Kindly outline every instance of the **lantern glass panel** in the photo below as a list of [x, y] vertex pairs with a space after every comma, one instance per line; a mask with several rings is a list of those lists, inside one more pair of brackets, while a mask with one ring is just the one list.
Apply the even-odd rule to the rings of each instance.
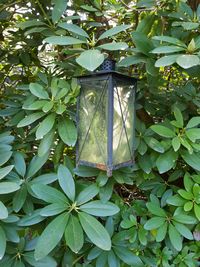
[[96, 164], [100, 164], [106, 166], [107, 160], [107, 114], [108, 92], [107, 94], [108, 79], [89, 78], [91, 79], [84, 79], [81, 83], [81, 93], [79, 105], [79, 138], [78, 151], [79, 157], [78, 161], [86, 161], [90, 163]]
[[126, 163], [130, 163], [133, 159], [133, 153], [134, 131], [134, 87], [132, 84], [126, 83], [126, 81], [118, 79], [115, 79], [114, 86], [114, 100], [113, 123], [113, 165], [123, 164]]

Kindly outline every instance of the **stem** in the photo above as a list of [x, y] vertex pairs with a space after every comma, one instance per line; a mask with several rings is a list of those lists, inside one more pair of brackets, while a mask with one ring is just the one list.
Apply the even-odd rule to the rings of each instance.
[[52, 22], [51, 22], [44, 9], [43, 8], [43, 7], [40, 2], [41, 1], [37, 0], [36, 1], [41, 11], [48, 22], [51, 28], [54, 28], [54, 26]]

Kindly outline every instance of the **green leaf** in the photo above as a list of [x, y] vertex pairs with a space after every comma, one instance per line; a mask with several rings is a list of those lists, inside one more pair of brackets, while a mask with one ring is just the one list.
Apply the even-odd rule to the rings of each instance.
[[188, 192], [182, 189], [178, 190], [179, 195], [182, 195], [180, 196], [187, 200], [192, 200], [193, 198], [193, 194], [190, 192]]
[[191, 129], [186, 130], [185, 135], [186, 133], [186, 135], [192, 142], [196, 142], [196, 140], [200, 139], [200, 128], [195, 128]]
[[99, 193], [99, 189], [96, 184], [93, 184], [89, 186], [88, 187], [81, 191], [76, 199], [76, 201], [77, 205], [81, 205], [87, 202], [97, 195]]
[[39, 146], [38, 149], [38, 156], [41, 157], [43, 156], [50, 151], [51, 148], [54, 141], [55, 131], [53, 128], [49, 133], [47, 133], [41, 141]]
[[129, 56], [121, 60], [117, 65], [120, 67], [128, 67], [135, 64], [142, 63], [146, 63], [147, 60], [145, 56], [139, 55], [132, 55], [134, 56]]
[[19, 174], [23, 177], [25, 176], [26, 170], [26, 164], [23, 156], [22, 153], [18, 152], [15, 152], [14, 155], [15, 168], [18, 173]]
[[2, 227], [0, 225], [0, 241], [1, 239], [0, 246], [0, 259], [1, 261], [4, 256], [6, 248], [6, 236], [4, 231]]
[[41, 236], [40, 236], [36, 246], [34, 255], [36, 260], [39, 260], [45, 257], [46, 256], [54, 249], [61, 239], [64, 233], [66, 226], [68, 222], [69, 215], [67, 213], [63, 213], [65, 214], [62, 214], [57, 217], [50, 223], [48, 225], [42, 233]]
[[99, 169], [94, 168], [86, 166], [79, 166], [78, 168], [74, 169], [74, 173], [79, 176], [82, 177], [90, 177], [97, 176], [99, 173], [100, 172]]
[[158, 54], [173, 53], [182, 51], [186, 50], [185, 48], [177, 46], [162, 46], [158, 47], [152, 50], [151, 53]]
[[53, 128], [55, 121], [56, 117], [55, 113], [51, 113], [53, 114], [48, 115], [40, 124], [36, 132], [36, 137], [37, 139], [41, 139]]
[[55, 2], [55, 3], [54, 7], [52, 11], [52, 20], [54, 24], [59, 21], [62, 15], [65, 11], [66, 10], [68, 1], [66, 0], [57, 0], [53, 2]]
[[35, 178], [31, 181], [32, 184], [35, 183], [49, 184], [57, 180], [57, 174], [55, 173], [46, 173], [48, 174], [43, 174]]
[[114, 204], [110, 202], [106, 202], [105, 204], [98, 200], [96, 200], [85, 204], [84, 203], [81, 207], [80, 205], [80, 210], [81, 210], [92, 215], [97, 216], [103, 217], [104, 216], [111, 216], [119, 212], [119, 208]]
[[1, 182], [0, 185], [0, 194], [6, 194], [14, 192], [20, 189], [20, 187], [17, 183], [11, 182]]
[[165, 220], [165, 218], [161, 217], [154, 217], [150, 219], [145, 223], [144, 228], [144, 229], [149, 230], [156, 229], [160, 227], [160, 226], [164, 224]]
[[31, 265], [31, 266], [38, 267], [56, 267], [57, 265], [57, 263], [52, 257], [48, 256], [44, 257], [42, 260], [36, 261], [34, 257], [34, 252], [25, 252], [24, 254], [23, 252], [23, 257], [27, 263]]
[[89, 38], [89, 36], [83, 29], [78, 26], [74, 24], [63, 22], [61, 23], [59, 23], [58, 26], [69, 31], [70, 32], [77, 34], [84, 37]]
[[37, 101], [36, 101], [32, 103], [28, 106], [24, 107], [24, 109], [29, 110], [35, 110], [42, 109], [45, 104], [49, 102], [46, 100], [39, 100]]
[[49, 203], [62, 203], [60, 204], [66, 203], [66, 204], [68, 203], [67, 199], [64, 194], [56, 189], [51, 187], [47, 185], [39, 184], [39, 183], [31, 186], [31, 188], [38, 198], [43, 200]]
[[42, 209], [40, 213], [41, 216], [47, 217], [56, 215], [68, 209], [66, 208], [68, 207], [66, 203], [62, 203], [58, 202], [60, 203], [54, 203], [47, 206], [43, 208]]
[[131, 27], [131, 25], [120, 25], [116, 26], [106, 31], [101, 35], [100, 36], [98, 39], [99, 40], [101, 40], [115, 35], [121, 32], [126, 30], [127, 29]]
[[71, 201], [74, 201], [75, 197], [75, 185], [74, 180], [71, 173], [68, 169], [68, 168], [63, 165], [59, 165], [58, 170], [58, 180], [59, 184], [64, 192]]
[[81, 53], [80, 55], [76, 60], [77, 63], [84, 68], [90, 71], [93, 71], [102, 64], [104, 60], [104, 55], [98, 50], [94, 49], [92, 50], [88, 50]]
[[98, 46], [98, 48], [111, 51], [119, 50], [123, 50], [128, 48], [128, 45], [124, 42], [111, 42], [113, 43], [109, 43]]
[[181, 144], [180, 140], [178, 136], [177, 136], [173, 138], [172, 141], [172, 145], [175, 152], [177, 152], [179, 149], [181, 145]]
[[78, 215], [80, 222], [83, 228], [83, 229], [88, 237], [95, 245], [103, 250], [105, 250], [109, 251], [111, 248], [111, 240], [109, 235], [105, 228], [102, 225], [102, 224], [93, 217], [90, 215], [83, 212], [79, 212]]
[[156, 165], [158, 169], [160, 174], [164, 173], [171, 169], [172, 168], [173, 168], [176, 163], [176, 162], [178, 155], [177, 153], [171, 150], [167, 152], [164, 152], [166, 153], [160, 155], [156, 161]]
[[145, 34], [138, 32], [132, 32], [132, 37], [133, 41], [136, 46], [136, 47], [141, 53], [146, 55], [149, 56], [149, 52], [154, 48], [153, 43], [149, 40]]
[[174, 109], [174, 115], [177, 122], [180, 128], [184, 127], [183, 126], [183, 117], [181, 112], [176, 106]]
[[147, 231], [142, 227], [140, 227], [138, 231], [138, 238], [140, 243], [144, 246], [148, 245], [147, 244]]
[[120, 267], [120, 265], [119, 261], [117, 257], [113, 251], [114, 250], [110, 250], [108, 253], [108, 265], [114, 267]]
[[185, 200], [183, 200], [179, 195], [175, 195], [173, 196], [172, 196], [167, 199], [167, 203], [171, 205], [178, 206], [183, 206], [185, 204]]
[[51, 36], [46, 38], [43, 40], [47, 43], [49, 43], [55, 45], [72, 45], [85, 43], [85, 41], [77, 39], [73, 37], [65, 36]]
[[165, 42], [176, 45], [181, 46], [185, 48], [187, 48], [187, 47], [183, 42], [176, 38], [170, 36], [166, 36], [162, 35], [164, 36], [153, 36], [152, 39], [160, 41]]
[[67, 118], [64, 119], [59, 121], [58, 126], [58, 132], [60, 137], [64, 143], [70, 146], [74, 146], [76, 142], [77, 138], [77, 130], [75, 126], [73, 121]]
[[177, 251], [181, 251], [182, 247], [182, 240], [181, 236], [174, 226], [171, 224], [169, 224], [169, 231], [168, 229], [169, 234], [169, 238], [173, 246]]
[[150, 212], [155, 215], [161, 217], [166, 217], [166, 214], [164, 210], [162, 209], [157, 205], [151, 202], [150, 202], [146, 204], [147, 207]]
[[182, 223], [184, 222], [184, 224], [194, 224], [196, 223], [196, 219], [193, 217], [188, 215], [182, 214], [178, 214], [173, 216], [173, 220], [176, 220], [174, 221]]
[[48, 158], [49, 155], [47, 154], [43, 155], [45, 156], [40, 157], [36, 155], [37, 156], [34, 156], [29, 165], [28, 168], [26, 176], [26, 178], [30, 178], [31, 177], [35, 175], [33, 174], [36, 174], [46, 162]]
[[30, 20], [21, 22], [17, 24], [17, 27], [21, 28], [23, 30], [30, 27], [40, 26], [47, 25], [43, 22], [35, 19], [34, 20]]
[[161, 136], [164, 137], [168, 138], [172, 138], [175, 137], [175, 133], [169, 128], [165, 126], [161, 125], [152, 125], [150, 128], [156, 133]]
[[31, 114], [27, 116], [18, 123], [17, 125], [18, 129], [20, 127], [24, 127], [29, 125], [36, 121], [45, 115], [45, 113], [41, 112], [37, 112], [32, 114]]
[[144, 266], [144, 265], [139, 257], [137, 256], [126, 247], [119, 246], [115, 246], [113, 249], [116, 254], [122, 261], [123, 262], [125, 262], [129, 266], [140, 267]]
[[174, 225], [176, 229], [181, 235], [190, 240], [193, 240], [193, 235], [189, 229], [184, 225], [181, 223], [173, 222]]
[[27, 195], [27, 188], [25, 184], [23, 184], [20, 189], [15, 195], [13, 199], [13, 209], [15, 212], [19, 212], [20, 208], [21, 209], [25, 202]]
[[29, 226], [34, 225], [44, 220], [45, 218], [46, 217], [42, 217], [40, 214], [40, 211], [42, 210], [36, 210], [32, 213], [27, 215], [25, 215], [18, 223], [19, 226]]
[[53, 108], [54, 104], [54, 102], [52, 101], [47, 101], [42, 108], [42, 111], [46, 113], [47, 113]]
[[160, 153], [164, 153], [165, 149], [164, 151], [164, 148], [161, 143], [154, 138], [152, 137], [144, 137], [144, 139], [147, 145], [153, 149], [154, 150]]
[[185, 209], [183, 210], [187, 212], [192, 210], [193, 206], [193, 202], [191, 201], [189, 201], [185, 203], [183, 208]]
[[0, 166], [1, 166], [7, 162], [11, 157], [12, 155], [12, 151], [1, 151], [0, 154]]
[[176, 61], [178, 65], [185, 69], [192, 68], [190, 67], [196, 66], [200, 64], [200, 60], [198, 56], [194, 55], [182, 55], [178, 57]]
[[182, 152], [181, 155], [185, 162], [194, 169], [198, 171], [200, 171], [200, 153], [196, 153], [194, 152], [191, 154], [186, 150]]
[[182, 22], [181, 24], [184, 29], [187, 30], [193, 30], [198, 28], [199, 27], [199, 23], [195, 22]]
[[40, 84], [36, 83], [30, 83], [29, 87], [29, 91], [30, 90], [32, 94], [41, 99], [49, 99], [49, 96], [47, 92]]
[[10, 165], [2, 168], [0, 168], [0, 180], [4, 178], [7, 174], [9, 174], [12, 169], [13, 169], [14, 165]]
[[156, 242], [160, 242], [164, 240], [166, 236], [168, 227], [168, 223], [166, 222], [158, 228], [156, 235]]
[[8, 211], [4, 204], [0, 201], [0, 219], [3, 220], [1, 219], [6, 219], [8, 216]]
[[175, 54], [175, 55], [164, 56], [160, 58], [155, 62], [155, 66], [158, 67], [162, 67], [169, 66], [175, 63], [177, 58], [179, 55]]
[[196, 126], [199, 126], [200, 124], [200, 117], [198, 116], [196, 117], [191, 118], [186, 126], [186, 129], [192, 128]]
[[200, 221], [200, 205], [195, 203], [194, 204], [194, 212], [198, 220]]
[[83, 231], [78, 219], [75, 216], [71, 215], [69, 219], [69, 221], [65, 230], [65, 237], [66, 243], [74, 253], [78, 253], [83, 246], [84, 242]]

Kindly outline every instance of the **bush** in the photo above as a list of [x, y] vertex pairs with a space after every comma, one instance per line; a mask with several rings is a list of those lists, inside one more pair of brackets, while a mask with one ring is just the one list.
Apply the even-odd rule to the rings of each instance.
[[[46, 266], [50, 267], [59, 266], [94, 266], [98, 267], [137, 266], [173, 266], [188, 267], [199, 266], [200, 250], [200, 107], [199, 79], [200, 51], [199, 23], [200, 19], [200, 6], [195, 5], [197, 1], [170, 0], [166, 1], [110, 1], [69, 1], [60, 0], [48, 1], [11, 1], [0, 2], [0, 32], [1, 46], [0, 55], [1, 61], [0, 86], [1, 106], [0, 117], [0, 267]], [[135, 165], [114, 171], [113, 176], [108, 178], [105, 172], [92, 168], [75, 166], [75, 145], [77, 140], [76, 119], [76, 104], [80, 89], [75, 77], [97, 69], [107, 55], [117, 61], [117, 70], [139, 79], [136, 102], [136, 126]]]

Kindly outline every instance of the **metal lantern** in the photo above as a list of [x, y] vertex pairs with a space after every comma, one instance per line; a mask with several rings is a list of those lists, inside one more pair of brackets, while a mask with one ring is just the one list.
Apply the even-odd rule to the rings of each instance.
[[78, 136], [76, 162], [77, 166], [82, 165], [94, 167], [107, 171], [107, 175], [111, 176], [113, 170], [123, 167], [133, 165], [134, 161], [134, 152], [135, 112], [135, 100], [136, 79], [114, 71], [114, 62], [106, 59], [102, 65], [103, 70], [84, 76], [78, 78], [81, 90], [77, 106], [77, 116]]

